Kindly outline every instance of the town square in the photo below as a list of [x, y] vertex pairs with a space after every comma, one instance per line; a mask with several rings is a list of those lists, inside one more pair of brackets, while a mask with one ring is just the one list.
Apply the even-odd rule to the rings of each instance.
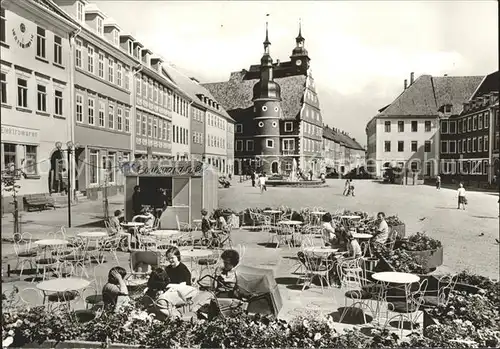
[[500, 347], [499, 219], [500, 215], [498, 8], [493, 2], [306, 2], [2, 0], [0, 38], [1, 53], [2, 347], [294, 348], [435, 347]]

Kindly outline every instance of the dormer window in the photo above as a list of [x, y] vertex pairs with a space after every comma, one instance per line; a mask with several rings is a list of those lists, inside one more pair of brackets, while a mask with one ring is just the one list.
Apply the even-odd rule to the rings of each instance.
[[116, 45], [120, 44], [119, 43], [119, 32], [118, 30], [114, 30], [113, 33], [113, 43]]
[[83, 22], [84, 18], [84, 4], [82, 2], [78, 1], [77, 4], [77, 21], [79, 22]]
[[452, 109], [452, 106], [450, 105], [445, 105], [444, 110], [445, 114], [447, 114], [451, 113]]
[[97, 33], [102, 36], [103, 34], [103, 22], [102, 18], [98, 16], [96, 19], [97, 19]]
[[131, 55], [133, 55], [133, 45], [132, 41], [129, 40], [128, 43], [128, 53]]

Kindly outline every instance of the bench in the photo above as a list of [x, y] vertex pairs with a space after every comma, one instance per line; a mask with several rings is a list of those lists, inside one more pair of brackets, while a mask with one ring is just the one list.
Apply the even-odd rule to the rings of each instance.
[[40, 211], [48, 208], [51, 207], [55, 209], [54, 200], [48, 193], [43, 193], [45, 194], [31, 194], [25, 195], [23, 198], [24, 204], [26, 207], [29, 212], [31, 208], [35, 208]]

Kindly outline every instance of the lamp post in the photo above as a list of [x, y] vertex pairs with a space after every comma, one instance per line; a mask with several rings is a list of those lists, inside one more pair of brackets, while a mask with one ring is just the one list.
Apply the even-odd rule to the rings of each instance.
[[67, 168], [68, 176], [68, 182], [66, 190], [67, 190], [68, 210], [68, 226], [70, 229], [71, 225], [71, 184], [72, 186], [71, 179], [72, 170], [71, 167], [71, 154], [74, 152], [72, 151], [77, 149], [80, 147], [78, 143], [73, 143], [72, 141], [68, 141], [66, 144], [66, 149], [62, 149], [62, 142], [56, 142], [55, 144], [56, 148], [61, 152], [67, 151], [67, 155], [68, 169]]

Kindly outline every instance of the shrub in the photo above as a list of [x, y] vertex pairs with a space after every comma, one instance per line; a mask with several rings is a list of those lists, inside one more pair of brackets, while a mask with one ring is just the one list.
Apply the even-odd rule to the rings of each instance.
[[443, 246], [440, 241], [430, 237], [424, 233], [417, 232], [409, 237], [407, 240], [402, 240], [401, 248], [405, 250], [412, 251], [423, 251], [434, 250]]

